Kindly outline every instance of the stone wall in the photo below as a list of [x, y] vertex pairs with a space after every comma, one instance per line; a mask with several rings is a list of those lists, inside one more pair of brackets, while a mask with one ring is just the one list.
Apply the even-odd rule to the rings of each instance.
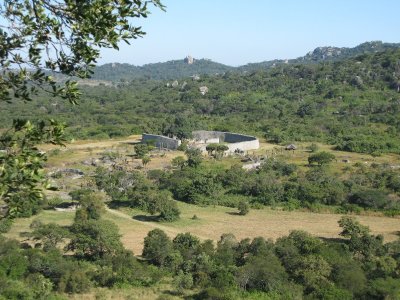
[[143, 133], [145, 134], [142, 134], [142, 143], [154, 141], [156, 147], [164, 148], [165, 149], [176, 150], [179, 146], [181, 143], [181, 141], [177, 139], [171, 138], [165, 136]]
[[256, 137], [252, 136], [235, 133], [215, 131], [193, 131], [193, 139], [194, 143], [204, 144], [198, 146], [203, 151], [205, 151], [206, 144], [222, 142], [226, 143], [229, 149], [226, 153], [232, 153], [238, 149], [242, 151], [254, 150], [259, 148], [259, 141]]

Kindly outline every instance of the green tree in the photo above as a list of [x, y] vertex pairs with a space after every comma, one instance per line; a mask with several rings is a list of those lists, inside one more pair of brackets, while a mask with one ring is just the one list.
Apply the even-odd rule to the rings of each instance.
[[317, 152], [319, 149], [318, 145], [315, 143], [313, 143], [308, 146], [307, 147], [308, 150], [313, 153]]
[[3, 200], [8, 206], [8, 210], [7, 214], [10, 218], [19, 217], [28, 217], [38, 212], [44, 203], [44, 198], [43, 189], [52, 188], [46, 180], [44, 172], [44, 164], [46, 160], [46, 154], [39, 150], [36, 145], [40, 143], [49, 143], [62, 145], [63, 140], [64, 125], [53, 120], [46, 122], [42, 121], [35, 124], [28, 121], [19, 120], [15, 120], [13, 128], [7, 131], [0, 136], [0, 148], [6, 152], [0, 152], [0, 200]]
[[217, 150], [218, 146], [218, 144], [214, 143], [210, 143], [212, 144], [208, 144], [206, 147], [206, 151], [207, 151], [209, 156], [213, 155], [213, 153]]
[[95, 193], [89, 190], [88, 192], [79, 197], [80, 208], [76, 212], [75, 217], [75, 221], [98, 220], [102, 217], [101, 216], [105, 211], [104, 203], [102, 198], [99, 193]]
[[31, 100], [31, 93], [35, 94], [40, 86], [54, 96], [60, 96], [68, 100], [72, 103], [76, 103], [79, 93], [76, 87], [76, 82], [68, 80], [60, 84], [56, 80], [49, 72], [57, 73], [84, 78], [89, 76], [94, 65], [99, 57], [101, 48], [111, 48], [118, 49], [118, 45], [122, 40], [129, 44], [129, 40], [138, 38], [145, 34], [139, 26], [133, 26], [129, 23], [131, 18], [147, 17], [149, 13], [147, 6], [149, 2], [162, 9], [163, 7], [158, 0], [141, 1], [107, 2], [97, 0], [87, 3], [64, 1], [40, 0], [25, 2], [6, 0], [0, 6], [0, 15], [3, 21], [0, 33], [0, 63], [1, 67], [0, 88], [0, 99], [5, 100], [10, 100], [12, 91], [15, 97], [25, 100]]
[[173, 158], [171, 162], [172, 166], [178, 168], [182, 170], [186, 163], [186, 162], [185, 158], [181, 156], [176, 156], [178, 157]]
[[221, 158], [223, 155], [225, 151], [229, 150], [229, 147], [227, 145], [223, 144], [218, 144], [216, 148], [216, 156], [217, 158]]
[[189, 149], [185, 151], [185, 155], [186, 154], [188, 158], [187, 163], [189, 167], [197, 168], [201, 163], [203, 159], [202, 154], [200, 149]]
[[152, 263], [159, 266], [163, 266], [167, 257], [172, 251], [172, 243], [169, 237], [162, 230], [158, 229], [150, 230], [144, 240], [144, 246], [143, 250], [142, 255]]
[[[2, 23], [0, 30], [0, 101], [9, 101], [13, 99], [32, 100], [32, 95], [37, 95], [39, 90], [44, 90], [51, 95], [66, 99], [75, 105], [80, 94], [77, 88], [77, 82], [69, 79], [56, 80], [55, 74], [85, 78], [90, 75], [102, 48], [111, 48], [118, 49], [119, 42], [138, 38], [145, 34], [140, 27], [130, 25], [130, 18], [148, 17], [149, 12], [146, 6], [150, 3], [163, 10], [160, 0], [141, 1], [105, 2], [101, 0], [96, 0], [89, 3], [65, 1], [35, 0], [26, 2], [7, 0], [0, 3], [0, 16]], [[28, 217], [38, 211], [43, 195], [42, 190], [46, 185], [43, 175], [43, 166], [46, 156], [35, 147], [40, 143], [62, 144], [64, 125], [51, 120], [34, 124], [28, 121], [15, 120], [13, 128], [0, 137], [0, 148], [7, 151], [0, 154], [0, 199], [7, 203], [10, 217]]]
[[44, 251], [49, 251], [56, 248], [58, 244], [62, 243], [69, 235], [69, 232], [64, 228], [54, 223], [47, 224], [40, 224], [34, 227], [34, 229], [29, 235], [36, 241], [41, 241]]
[[244, 201], [240, 201], [238, 205], [239, 215], [247, 215], [249, 213], [250, 209], [249, 210], [249, 205], [248, 203]]
[[152, 145], [146, 144], [138, 144], [134, 146], [135, 152], [135, 154], [137, 158], [141, 158], [143, 159], [154, 147]]
[[151, 158], [149, 156], [145, 156], [143, 157], [142, 158], [142, 163], [145, 168], [149, 162], [150, 164]]
[[88, 220], [90, 221], [74, 223], [71, 228], [71, 232], [75, 235], [67, 246], [67, 249], [74, 252], [77, 257], [85, 257], [91, 259], [100, 259], [107, 255], [112, 256], [116, 255], [123, 250], [123, 246], [120, 240], [120, 236], [118, 231], [118, 227], [113, 222], [106, 220]]
[[328, 152], [324, 151], [320, 152], [318, 152], [309, 156], [308, 158], [308, 162], [310, 166], [311, 165], [314, 163], [316, 163], [321, 166], [322, 165], [328, 164], [334, 160], [335, 158], [336, 157], [332, 154]]

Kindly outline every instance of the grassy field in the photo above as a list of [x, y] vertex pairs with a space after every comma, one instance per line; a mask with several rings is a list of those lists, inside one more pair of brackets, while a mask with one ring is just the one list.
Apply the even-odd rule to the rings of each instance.
[[[319, 213], [295, 211], [290, 212], [266, 208], [259, 210], [252, 210], [247, 216], [238, 216], [235, 209], [224, 207], [200, 207], [179, 202], [178, 205], [182, 213], [179, 221], [171, 223], [162, 223], [152, 222], [143, 212], [128, 209], [117, 211], [109, 209], [104, 217], [118, 223], [124, 244], [136, 254], [141, 254], [144, 238], [151, 229], [160, 228], [172, 237], [181, 232], [190, 232], [202, 239], [210, 239], [217, 241], [223, 233], [232, 233], [239, 239], [259, 236], [275, 239], [288, 234], [292, 229], [304, 230], [316, 236], [328, 238], [337, 238], [340, 231], [337, 222], [341, 216], [333, 213]], [[132, 136], [127, 138], [103, 141], [78, 141], [70, 144], [58, 151], [54, 152], [54, 147], [46, 146], [41, 147], [53, 155], [49, 156], [48, 169], [71, 167], [76, 167], [89, 172], [95, 168], [81, 164], [83, 160], [100, 157], [104, 151], [115, 151], [126, 157], [130, 158], [126, 164], [141, 165], [140, 160], [132, 159], [133, 144], [139, 141], [140, 136]], [[369, 164], [374, 163], [387, 163], [393, 165], [400, 165], [400, 155], [383, 155], [378, 157], [362, 154], [334, 151], [331, 146], [319, 144], [319, 150], [328, 150], [336, 156], [337, 161], [332, 164], [333, 170], [343, 175], [343, 169], [350, 167], [355, 163]], [[259, 150], [250, 151], [249, 155], [269, 157], [277, 156], [284, 160], [296, 164], [302, 168], [307, 168], [307, 159], [310, 153], [305, 149], [310, 143], [297, 143], [298, 151], [284, 151], [282, 146], [262, 142]], [[363, 225], [368, 225], [374, 234], [383, 234], [386, 241], [392, 241], [399, 237], [400, 225], [400, 219], [370, 215], [356, 217]], [[184, 154], [178, 151], [166, 151], [152, 154], [152, 161], [146, 166], [146, 170], [170, 167], [171, 158]], [[43, 211], [40, 215], [35, 217], [45, 222], [54, 222], [64, 225], [72, 223], [74, 212]], [[235, 164], [241, 163], [240, 158], [230, 157], [220, 160], [208, 158], [203, 162], [214, 169], [225, 169]], [[29, 225], [33, 219], [20, 219], [12, 228], [8, 236], [18, 238], [20, 233], [29, 230]], [[73, 188], [77, 188], [83, 183], [84, 179], [63, 179], [66, 183], [60, 192], [66, 194]], [[191, 219], [195, 214], [199, 219]], [[342, 162], [346, 158], [350, 163]]]
[[[291, 230], [304, 230], [315, 236], [327, 238], [335, 238], [339, 237], [340, 228], [337, 222], [342, 215], [336, 214], [325, 214], [296, 211], [292, 212], [276, 210], [266, 208], [259, 210], [251, 210], [247, 216], [236, 215], [237, 209], [217, 206], [201, 207], [178, 202], [181, 212], [181, 220], [171, 223], [163, 223], [147, 221], [146, 214], [140, 211], [132, 209], [126, 209], [122, 211], [108, 210], [104, 218], [115, 222], [119, 227], [124, 245], [138, 256], [142, 251], [144, 238], [151, 229], [158, 228], [163, 230], [171, 237], [175, 237], [178, 233], [189, 232], [203, 240], [210, 239], [217, 241], [223, 233], [233, 233], [239, 240], [248, 237], [253, 238], [259, 236], [274, 239], [287, 235]], [[355, 216], [361, 223], [369, 226], [373, 234], [382, 234], [387, 242], [397, 239], [400, 233], [400, 219], [374, 216]], [[35, 218], [45, 222], [53, 222], [63, 225], [72, 224], [74, 212], [67, 212], [45, 211], [37, 216], [29, 219], [20, 219], [6, 236], [22, 239], [18, 234], [29, 230], [29, 225]], [[191, 219], [194, 215], [198, 216], [196, 220]]]

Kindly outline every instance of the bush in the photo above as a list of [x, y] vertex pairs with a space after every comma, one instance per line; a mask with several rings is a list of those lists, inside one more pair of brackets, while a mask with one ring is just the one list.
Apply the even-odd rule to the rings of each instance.
[[77, 269], [74, 270], [63, 275], [60, 281], [59, 286], [59, 291], [71, 294], [74, 293], [81, 293], [85, 292], [89, 290], [91, 286], [91, 283], [85, 272], [81, 270]]
[[389, 202], [387, 195], [383, 192], [379, 190], [368, 189], [368, 190], [359, 191], [352, 194], [349, 198], [349, 202], [353, 204], [356, 204], [362, 207], [367, 208], [381, 209], [385, 207]]
[[322, 165], [327, 164], [334, 160], [335, 158], [335, 156], [329, 152], [323, 151], [321, 152], [320, 152], [310, 155], [308, 159], [309, 164], [311, 165], [314, 163], [316, 163], [321, 166]]
[[52, 209], [53, 209], [65, 201], [61, 198], [57, 196], [47, 199], [47, 207], [45, 208]]
[[162, 230], [158, 229], [154, 229], [148, 233], [144, 240], [144, 246], [142, 256], [147, 259], [153, 264], [159, 266], [163, 266], [166, 258], [172, 250], [172, 243], [169, 237]]
[[10, 230], [13, 223], [13, 220], [10, 218], [2, 218], [4, 219], [0, 219], [0, 233], [5, 233], [9, 231]]
[[311, 152], [313, 152], [313, 153], [318, 151], [319, 149], [318, 145], [314, 143], [313, 143], [306, 148]]
[[168, 200], [170, 201], [166, 201], [162, 207], [161, 206], [160, 211], [159, 220], [168, 222], [172, 222], [178, 220], [180, 217], [180, 211], [176, 204], [173, 200]]
[[241, 201], [238, 205], [239, 215], [246, 215], [248, 214], [250, 210], [249, 205], [247, 202]]

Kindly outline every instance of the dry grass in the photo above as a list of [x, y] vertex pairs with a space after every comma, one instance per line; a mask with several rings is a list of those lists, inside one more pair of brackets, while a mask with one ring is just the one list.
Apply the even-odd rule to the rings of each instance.
[[[181, 220], [171, 223], [144, 222], [131, 218], [144, 213], [136, 210], [109, 211], [104, 216], [118, 224], [124, 244], [136, 254], [140, 254], [143, 247], [143, 240], [149, 231], [155, 228], [160, 228], [172, 237], [181, 232], [190, 232], [202, 239], [218, 240], [223, 233], [234, 233], [238, 239], [260, 236], [275, 239], [288, 234], [292, 230], [304, 230], [316, 236], [331, 238], [337, 237], [340, 231], [337, 222], [341, 216], [337, 214], [324, 214], [308, 212], [286, 212], [267, 208], [260, 210], [253, 210], [246, 216], [235, 215], [236, 209], [221, 207], [201, 207], [178, 202], [181, 213]], [[128, 138], [103, 141], [80, 141], [70, 144], [58, 154], [50, 157], [49, 165], [61, 167], [63, 165], [79, 165], [82, 160], [100, 155], [103, 151], [111, 149], [125, 154], [134, 152], [132, 143], [139, 141], [140, 136], [132, 136]], [[400, 164], [400, 155], [385, 155], [375, 158], [369, 155], [353, 153], [334, 151], [331, 146], [319, 144], [320, 150], [328, 150], [336, 155], [338, 162], [332, 164], [332, 169], [340, 171], [340, 169], [358, 162], [369, 164], [373, 162], [381, 163]], [[400, 218], [393, 218], [374, 216], [356, 216], [361, 223], [369, 226], [374, 234], [383, 234], [386, 241], [392, 241], [396, 239], [400, 230]], [[310, 143], [296, 143], [299, 149], [295, 151], [281, 151], [281, 146], [262, 142], [260, 150], [254, 151], [254, 155], [277, 155], [290, 162], [305, 168], [309, 154], [305, 149]], [[153, 156], [146, 169], [155, 169], [168, 167], [172, 158], [183, 154], [177, 151], [167, 151]], [[71, 224], [73, 217], [73, 213], [46, 211], [36, 217], [45, 222], [54, 222], [64, 225]], [[219, 161], [210, 158], [205, 163], [214, 168], [228, 168], [232, 165], [241, 162], [236, 158], [225, 158]], [[32, 219], [19, 219], [7, 236], [18, 237], [20, 232], [28, 231]], [[43, 149], [48, 150], [55, 149], [44, 145]], [[73, 185], [78, 187], [80, 180], [76, 180]], [[344, 163], [341, 159], [348, 159], [351, 163]], [[192, 220], [193, 215], [197, 215], [198, 220]]]
[[[123, 238], [124, 244], [136, 254], [141, 253], [144, 238], [149, 230], [156, 228], [162, 229], [171, 237], [184, 232], [189, 232], [203, 239], [210, 239], [217, 241], [223, 233], [233, 233], [239, 240], [248, 237], [253, 238], [259, 236], [274, 239], [287, 235], [291, 230], [304, 230], [315, 236], [327, 238], [338, 238], [341, 230], [337, 223], [342, 215], [336, 214], [323, 214], [308, 212], [291, 212], [274, 210], [267, 208], [260, 210], [251, 210], [247, 216], [239, 216], [236, 209], [218, 206], [214, 207], [200, 207], [183, 203], [177, 203], [182, 213], [179, 221], [171, 223], [143, 222], [131, 218], [144, 213], [136, 210], [127, 210], [123, 212], [112, 212], [114, 220], [120, 228]], [[400, 218], [394, 218], [371, 216], [356, 216], [355, 218], [365, 225], [369, 226], [373, 234], [382, 234], [387, 242], [396, 240], [400, 231]], [[193, 215], [198, 216], [197, 220], [192, 219]]]
[[111, 289], [101, 288], [97, 288], [91, 289], [90, 293], [82, 294], [69, 295], [65, 295], [68, 299], [77, 300], [85, 299], [86, 300], [128, 300], [153, 300], [157, 299], [162, 295], [168, 295], [169, 299], [183, 299], [180, 297], [172, 296], [170, 292], [172, 289], [170, 284], [162, 283], [154, 286], [148, 287], [135, 287], [127, 286], [119, 289], [117, 288]]
[[[247, 216], [239, 216], [236, 209], [218, 206], [202, 207], [182, 203], [178, 203], [181, 212], [181, 218], [178, 222], [168, 223], [141, 221], [133, 218], [139, 216], [144, 216], [143, 212], [136, 210], [128, 210], [122, 211], [108, 210], [104, 218], [115, 222], [119, 227], [125, 247], [133, 251], [136, 255], [140, 255], [142, 251], [144, 238], [151, 229], [158, 228], [163, 230], [172, 238], [179, 233], [190, 232], [203, 240], [210, 239], [217, 241], [223, 233], [233, 233], [239, 240], [247, 237], [252, 238], [259, 236], [274, 239], [287, 235], [291, 230], [304, 230], [315, 236], [329, 238], [339, 238], [340, 228], [337, 223], [342, 215], [336, 214], [324, 214], [308, 212], [291, 212], [275, 210], [268, 208], [257, 210], [251, 210]], [[21, 219], [13, 225], [11, 230], [6, 236], [22, 240], [19, 233], [29, 231], [29, 226], [33, 219], [37, 219], [43, 222], [54, 222], [61, 225], [69, 225], [73, 222], [74, 212], [67, 212], [45, 211], [37, 216], [27, 219]], [[355, 218], [365, 225], [369, 226], [373, 234], [383, 234], [386, 243], [397, 239], [400, 232], [400, 219], [374, 216], [356, 216]], [[192, 219], [193, 215], [198, 216], [197, 220]]]

